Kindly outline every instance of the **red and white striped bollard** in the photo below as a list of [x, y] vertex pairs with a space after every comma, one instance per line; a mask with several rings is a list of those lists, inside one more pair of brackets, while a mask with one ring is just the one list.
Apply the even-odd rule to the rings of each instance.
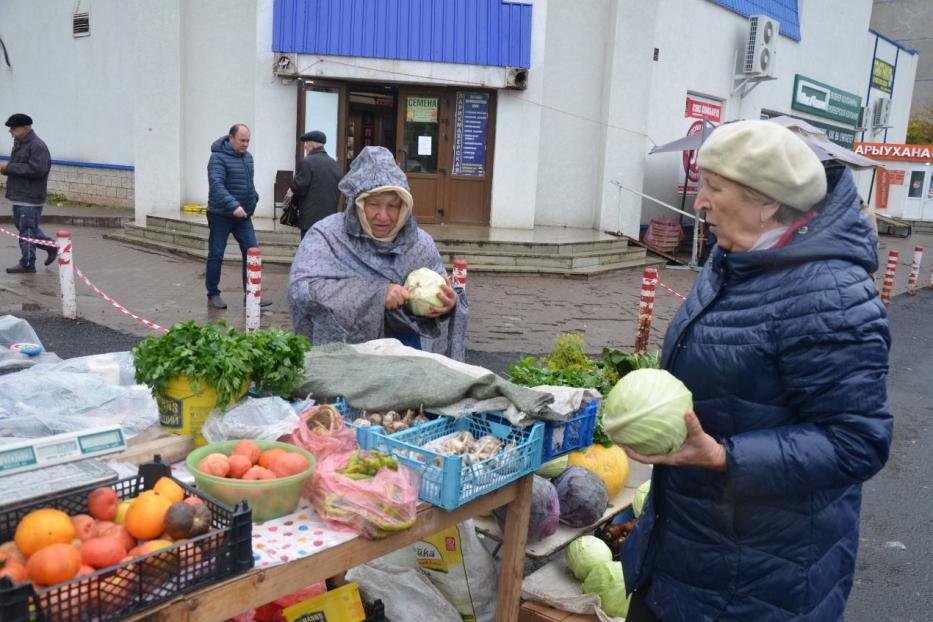
[[921, 263], [922, 262], [923, 248], [921, 245], [916, 245], [914, 249], [913, 260], [908, 278], [906, 294], [910, 295], [916, 295]]
[[261, 249], [254, 247], [247, 250], [247, 286], [245, 310], [245, 329], [250, 332], [258, 330], [260, 326], [261, 278]]
[[635, 345], [634, 349], [636, 354], [647, 354], [655, 294], [658, 275], [656, 268], [645, 268], [643, 274], [636, 333]]
[[61, 230], [57, 232], [58, 260], [63, 317], [70, 319], [77, 319], [76, 297], [72, 256], [73, 249], [70, 231]]
[[890, 304], [891, 292], [895, 276], [898, 258], [899, 258], [899, 251], [894, 249], [889, 252], [888, 260], [881, 293], [881, 300], [883, 304]]

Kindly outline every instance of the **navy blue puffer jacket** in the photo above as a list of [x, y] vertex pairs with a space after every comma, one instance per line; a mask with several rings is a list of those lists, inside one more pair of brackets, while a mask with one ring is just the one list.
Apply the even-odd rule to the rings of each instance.
[[704, 430], [726, 446], [727, 473], [692, 467], [655, 467], [648, 503], [622, 550], [625, 580], [630, 589], [647, 589], [646, 602], [663, 622], [806, 620], [824, 622], [841, 620], [852, 582], [858, 542], [861, 483], [879, 471], [887, 460], [893, 425], [887, 406], [885, 385], [890, 337], [885, 313], [869, 273], [877, 268], [877, 238], [868, 218], [861, 211], [851, 172], [840, 167], [827, 170], [829, 192], [819, 214], [782, 248], [733, 254], [716, 247], [689, 296], [668, 328], [662, 363], [693, 392], [695, 409]]
[[230, 145], [226, 135], [211, 143], [211, 155], [207, 166], [209, 186], [208, 212], [232, 217], [235, 209], [240, 206], [251, 216], [255, 210], [258, 200], [258, 196], [254, 184], [254, 165], [252, 156], [248, 151], [240, 155]]

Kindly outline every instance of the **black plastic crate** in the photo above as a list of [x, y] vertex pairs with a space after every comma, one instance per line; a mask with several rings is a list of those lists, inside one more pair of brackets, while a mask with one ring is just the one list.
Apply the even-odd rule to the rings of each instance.
[[[0, 579], [0, 619], [4, 622], [64, 622], [87, 621], [106, 622], [120, 619], [177, 596], [233, 576], [253, 567], [251, 510], [245, 501], [231, 509], [178, 480], [173, 480], [184, 489], [186, 496], [198, 495], [212, 511], [212, 531], [176, 544], [172, 546], [58, 585], [38, 589], [30, 583], [14, 585], [6, 578]], [[68, 492], [59, 496], [49, 496], [6, 508], [0, 508], [0, 541], [11, 540], [20, 519], [32, 510], [47, 507], [59, 509], [71, 515], [87, 512], [86, 495], [99, 486], [95, 485]], [[161, 477], [171, 477], [171, 469], [156, 457], [156, 461], [140, 465], [138, 475], [112, 483], [121, 500], [133, 497], [152, 488]]]

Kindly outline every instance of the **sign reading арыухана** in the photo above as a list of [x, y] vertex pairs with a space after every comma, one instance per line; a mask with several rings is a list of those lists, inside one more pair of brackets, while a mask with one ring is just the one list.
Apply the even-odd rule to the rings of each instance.
[[793, 109], [856, 126], [858, 124], [861, 104], [861, 98], [857, 95], [853, 94], [801, 75], [796, 73], [791, 105]]
[[877, 160], [891, 160], [925, 162], [933, 163], [933, 144], [905, 144], [885, 143], [857, 142], [854, 149], [855, 153]]

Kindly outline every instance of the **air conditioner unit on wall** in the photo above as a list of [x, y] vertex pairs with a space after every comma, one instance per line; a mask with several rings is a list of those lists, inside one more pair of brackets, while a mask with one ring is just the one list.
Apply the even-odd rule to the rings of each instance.
[[749, 75], [772, 76], [775, 59], [775, 50], [779, 27], [779, 23], [768, 16], [762, 15], [754, 15], [749, 17], [749, 31], [742, 69], [742, 74]]
[[880, 98], [875, 100], [872, 112], [872, 127], [877, 129], [890, 127], [890, 122], [891, 106], [892, 100], [889, 98]]

